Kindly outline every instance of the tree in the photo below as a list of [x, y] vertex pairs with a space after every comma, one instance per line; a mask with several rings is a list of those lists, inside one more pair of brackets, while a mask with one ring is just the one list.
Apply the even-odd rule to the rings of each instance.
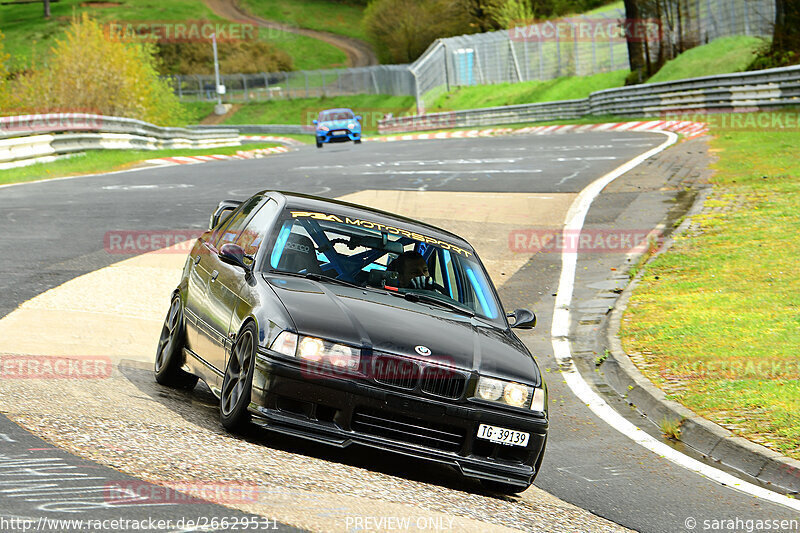
[[773, 42], [772, 46], [774, 51], [786, 54], [792, 54], [797, 58], [800, 53], [800, 4], [795, 0], [776, 0], [776, 16], [773, 35]]
[[461, 0], [376, 0], [371, 2], [365, 12], [363, 24], [366, 32], [375, 46], [378, 55], [382, 62], [397, 63], [407, 63], [416, 60], [435, 39], [475, 31], [470, 27], [468, 11]]
[[50, 5], [50, 0], [43, 0], [44, 10], [44, 17], [46, 18], [50, 18], [51, 14]]
[[501, 27], [505, 29], [509, 29], [518, 25], [522, 25], [533, 24], [535, 17], [535, 6], [531, 4], [529, 0], [505, 0], [503, 1], [497, 1], [487, 6], [486, 10], [490, 17]]
[[12, 82], [10, 108], [19, 113], [64, 112], [85, 112], [133, 118], [165, 125], [177, 124], [183, 122], [183, 111], [168, 82], [160, 79], [156, 68], [157, 62], [153, 46], [125, 43], [106, 33], [100, 25], [84, 13], [80, 18], [73, 19], [61, 38], [56, 39], [46, 62], [48, 66], [39, 69], [32, 67], [21, 74]]
[[[626, 32], [627, 45], [631, 74], [628, 81], [632, 83], [640, 83], [644, 80], [645, 62], [644, 43], [633, 32]], [[639, 8], [639, 0], [624, 0], [625, 12], [625, 22], [626, 26], [632, 21], [636, 21], [640, 20], [641, 16]]]
[[775, 0], [775, 16], [772, 42], [765, 43], [758, 55], [748, 67], [748, 70], [756, 70], [786, 66], [800, 63], [800, 6], [796, 0]]

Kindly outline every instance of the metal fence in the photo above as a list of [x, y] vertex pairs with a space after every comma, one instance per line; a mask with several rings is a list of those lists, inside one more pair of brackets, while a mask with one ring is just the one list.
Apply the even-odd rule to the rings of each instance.
[[[800, 106], [800, 65], [752, 72], [712, 76], [668, 82], [638, 85], [594, 92], [587, 99], [538, 103], [418, 115], [385, 119], [379, 122], [379, 133], [405, 132], [451, 128], [576, 119], [585, 116], [623, 116], [673, 118], [683, 116], [713, 116], [714, 112], [766, 110]], [[797, 116], [789, 117], [797, 127]]]
[[771, 36], [775, 19], [775, 0], [689, 0], [689, 6], [693, 5], [696, 13], [699, 13], [699, 33], [701, 42], [706, 43], [720, 37], [736, 35]]
[[[771, 36], [775, 13], [774, 0], [683, 0], [674, 4], [674, 12], [661, 13], [660, 19], [635, 21], [632, 29], [622, 9], [613, 9], [594, 15], [584, 15], [517, 27], [511, 30], [458, 36], [436, 40], [419, 59], [409, 65], [389, 65], [357, 68], [271, 73], [222, 75], [222, 81], [227, 90], [224, 100], [234, 102], [309, 97], [367, 94], [412, 95], [416, 98], [418, 112], [422, 113], [439, 95], [456, 87], [553, 79], [564, 76], [582, 76], [625, 69], [629, 67], [626, 32], [641, 31], [650, 57], [655, 62], [660, 48], [678, 49], [708, 42], [719, 37], [734, 35]], [[215, 100], [213, 76], [174, 76], [173, 81], [176, 94], [183, 100]]]
[[[306, 71], [248, 74], [230, 74], [221, 76], [221, 82], [226, 88], [225, 101], [232, 102], [263, 101], [268, 100], [363, 94], [414, 95], [414, 77], [407, 65], [381, 65], [368, 67]], [[214, 75], [175, 75], [170, 78], [175, 92], [182, 101], [212, 101], [216, 99]]]
[[689, 46], [706, 43], [719, 37], [735, 35], [771, 36], [775, 12], [774, 0], [687, 0], [682, 3], [684, 12], [664, 13], [660, 19], [645, 19], [638, 21], [624, 21], [624, 11], [618, 8], [597, 15], [573, 17], [514, 28], [510, 30], [439, 39], [410, 67], [417, 81], [416, 92], [417, 108], [420, 113], [443, 92], [450, 91], [453, 87], [554, 79], [563, 76], [583, 76], [629, 68], [626, 32], [639, 32], [651, 59], [655, 62], [661, 43], [669, 49], [680, 46], [682, 40]]

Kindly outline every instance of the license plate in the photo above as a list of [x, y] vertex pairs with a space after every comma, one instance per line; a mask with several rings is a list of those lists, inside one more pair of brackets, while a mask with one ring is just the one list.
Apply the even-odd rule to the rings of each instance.
[[523, 447], [527, 446], [529, 439], [529, 433], [509, 429], [485, 424], [481, 424], [478, 429], [477, 437], [483, 439], [496, 443], [513, 446], [519, 446]]

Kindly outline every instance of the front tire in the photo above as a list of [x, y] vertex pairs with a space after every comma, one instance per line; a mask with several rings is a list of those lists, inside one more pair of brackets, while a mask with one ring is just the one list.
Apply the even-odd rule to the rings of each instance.
[[362, 142], [360, 138], [354, 140], [354, 144], [361, 144], [361, 142]]
[[321, 148], [323, 147], [323, 143], [317, 138], [316, 142], [316, 146], [317, 148]]
[[238, 336], [225, 370], [220, 396], [220, 418], [222, 425], [230, 432], [240, 432], [246, 428], [250, 420], [250, 415], [248, 408], [250, 403], [256, 351], [256, 329], [253, 323], [249, 322]]
[[155, 379], [159, 384], [175, 388], [192, 389], [196, 384], [199, 378], [182, 370], [182, 353], [185, 342], [185, 336], [182, 305], [180, 296], [176, 294], [173, 298], [166, 318], [161, 333], [155, 359], [154, 371]]

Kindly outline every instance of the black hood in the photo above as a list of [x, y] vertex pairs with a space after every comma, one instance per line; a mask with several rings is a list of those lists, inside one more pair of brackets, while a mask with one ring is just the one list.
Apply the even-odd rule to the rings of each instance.
[[[265, 276], [288, 311], [299, 333], [372, 349], [377, 352], [391, 353], [428, 361], [442, 361], [457, 368], [496, 377], [537, 385], [541, 382], [538, 367], [524, 345], [510, 331], [481, 320], [420, 302], [411, 302], [392, 294], [281, 276]], [[418, 347], [430, 349], [430, 355], [420, 355], [427, 350]]]

